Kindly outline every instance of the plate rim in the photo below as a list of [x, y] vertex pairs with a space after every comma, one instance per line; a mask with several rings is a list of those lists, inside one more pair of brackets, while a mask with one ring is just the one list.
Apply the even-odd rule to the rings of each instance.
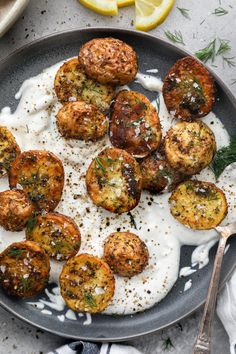
[[[13, 51], [4, 58], [0, 60], [0, 68], [6, 64], [11, 58], [16, 56], [23, 51], [28, 49], [45, 41], [46, 40], [59, 37], [62, 35], [68, 35], [77, 32], [83, 32], [96, 33], [97, 31], [101, 31], [115, 33], [126, 33], [130, 35], [134, 34], [143, 38], [149, 38], [155, 41], [155, 40], [172, 49], [179, 54], [184, 56], [188, 55], [192, 56], [205, 66], [211, 74], [216, 82], [219, 84], [229, 99], [236, 110], [236, 98], [228, 86], [211, 67], [200, 61], [192, 52], [172, 43], [157, 35], [152, 34], [131, 29], [125, 29], [118, 27], [95, 26], [93, 27], [75, 27], [70, 29], [51, 33], [42, 37], [29, 42]], [[0, 297], [0, 306], [7, 311], [26, 323], [36, 328], [39, 328], [45, 331], [59, 336], [63, 338], [72, 339], [78, 339], [86, 341], [91, 341], [107, 343], [108, 342], [121, 342], [138, 338], [167, 328], [189, 316], [202, 307], [206, 300], [206, 298], [184, 315], [172, 321], [165, 325], [160, 326], [158, 329], [153, 329], [136, 334], [118, 337], [110, 338], [85, 337], [79, 335], [75, 337], [75, 336], [64, 333], [58, 330], [50, 329], [42, 325], [37, 325], [34, 321], [24, 317], [2, 301]], [[221, 282], [218, 292], [220, 292], [233, 273], [236, 268], [236, 259], [235, 262], [228, 273]]]

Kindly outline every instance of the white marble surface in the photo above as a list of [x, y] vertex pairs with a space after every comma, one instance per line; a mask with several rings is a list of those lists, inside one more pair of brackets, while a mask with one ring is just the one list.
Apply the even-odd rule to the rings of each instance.
[[[84, 8], [75, 0], [31, 0], [29, 5], [22, 17], [15, 25], [0, 41], [0, 59], [4, 58], [14, 50], [35, 39], [54, 32], [73, 28], [99, 26], [110, 26], [126, 28], [133, 28], [132, 19], [134, 12], [133, 8], [122, 9], [117, 17], [103, 17], [95, 14]], [[210, 41], [216, 37], [229, 40], [232, 48], [226, 57], [232, 57], [236, 56], [235, 26], [236, 8], [235, 0], [176, 0], [176, 4], [168, 18], [161, 26], [151, 32], [165, 38], [165, 30], [181, 30], [187, 49], [193, 52], [206, 46]], [[64, 339], [41, 331], [27, 325], [15, 318], [0, 307], [0, 354], [36, 354], [45, 353], [64, 343]], [[146, 354], [156, 354], [168, 352], [178, 354], [187, 354], [191, 353], [200, 316], [200, 311], [181, 322], [181, 326], [177, 325], [161, 332], [131, 342]], [[229, 353], [228, 338], [219, 320], [215, 319], [212, 354]], [[232, 82], [236, 77], [236, 67], [230, 67], [223, 65], [222, 58], [217, 57], [213, 68], [228, 85], [236, 96], [236, 83], [232, 86]], [[220, 6], [229, 11], [228, 15], [217, 17], [211, 13]], [[190, 20], [184, 18], [176, 8], [177, 6], [189, 9]], [[171, 339], [174, 347], [165, 350], [163, 346], [167, 338]]]

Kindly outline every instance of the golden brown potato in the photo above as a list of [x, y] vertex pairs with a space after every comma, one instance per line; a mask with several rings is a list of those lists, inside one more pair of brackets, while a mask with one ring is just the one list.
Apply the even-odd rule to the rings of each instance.
[[177, 61], [167, 74], [164, 80], [163, 91], [163, 95], [165, 103], [169, 112], [174, 115], [174, 117], [186, 120], [190, 120], [193, 118], [198, 118], [207, 115], [212, 109], [215, 99], [215, 92], [213, 79], [207, 69], [198, 61], [192, 57], [188, 56]]
[[85, 74], [84, 70], [78, 60], [78, 58], [73, 58], [62, 65], [58, 71], [55, 78], [54, 85], [55, 91], [58, 98], [61, 103], [65, 103], [71, 101], [83, 100], [87, 103], [95, 104], [101, 111], [106, 111], [109, 109], [111, 101], [114, 95], [114, 88], [110, 85], [104, 85], [95, 81], [91, 79]]
[[117, 274], [121, 276], [128, 277], [132, 277], [137, 274], [141, 273], [148, 264], [149, 255], [147, 247], [145, 243], [136, 235], [132, 233], [128, 232], [115, 232], [109, 236], [106, 240], [104, 244], [104, 259], [113, 271]]
[[169, 191], [173, 189], [177, 185], [187, 177], [177, 171], [173, 170], [167, 162], [161, 158], [158, 154], [154, 152], [153, 154], [140, 161], [140, 165], [142, 176], [142, 188], [150, 191], [154, 193], [158, 193], [166, 189]]
[[158, 148], [161, 142], [161, 129], [159, 117], [155, 109], [147, 97], [140, 93], [133, 91], [120, 91], [117, 95], [112, 108], [111, 120], [109, 130], [110, 139], [112, 144], [116, 147], [124, 149], [134, 156], [137, 157], [144, 157], [146, 156]]
[[47, 213], [30, 219], [27, 225], [26, 234], [26, 239], [40, 244], [49, 255], [49, 256], [54, 258], [60, 261], [64, 261], [77, 254], [80, 248], [81, 241], [80, 232], [76, 224], [73, 219], [67, 216], [57, 213]]
[[7, 190], [0, 193], [0, 225], [5, 229], [11, 231], [19, 231], [23, 230], [32, 214], [34, 210], [34, 208], [32, 204], [26, 195], [23, 190]]
[[88, 194], [96, 205], [100, 206], [109, 211], [120, 214], [133, 209], [139, 202], [141, 194], [141, 174], [139, 166], [135, 159], [130, 154], [123, 150], [107, 147], [95, 158], [94, 158], [89, 167], [86, 174], [86, 183]]
[[6, 127], [2, 126], [0, 126], [0, 177], [9, 171], [11, 164], [20, 153], [20, 149], [18, 145], [15, 140], [14, 136], [12, 134]]
[[61, 135], [67, 139], [78, 139], [86, 141], [90, 140], [95, 141], [101, 138], [106, 134], [107, 130], [108, 122], [105, 116], [96, 106], [86, 103], [83, 101], [78, 101], [74, 102], [70, 102], [64, 105], [58, 112], [56, 121], [58, 129]]
[[74, 311], [94, 313], [102, 312], [109, 304], [114, 294], [115, 286], [115, 280], [112, 272], [108, 265], [100, 258], [87, 254], [81, 254], [68, 260], [63, 269], [60, 276], [60, 280], [61, 294], [68, 306]]
[[11, 188], [16, 188], [17, 184], [20, 184], [25, 192], [38, 210], [53, 211], [60, 201], [64, 184], [64, 168], [59, 158], [52, 153], [47, 151], [31, 150], [20, 154], [12, 164], [9, 175], [9, 183]]
[[227, 213], [227, 200], [222, 190], [216, 187], [213, 183], [193, 180], [189, 180], [179, 185], [173, 192], [170, 198], [169, 197], [170, 210], [173, 216], [184, 225], [193, 229], [210, 229], [216, 227], [223, 220]]
[[0, 284], [5, 291], [10, 295], [22, 298], [29, 298], [41, 292], [45, 287], [49, 278], [50, 266], [49, 257], [39, 245], [33, 242], [28, 241], [12, 243], [11, 245], [0, 254]]
[[200, 172], [204, 168], [209, 165], [213, 158], [216, 150], [216, 145], [214, 133], [212, 131], [205, 123], [194, 121], [192, 122], [180, 122], [173, 126], [167, 133], [165, 140], [165, 152], [166, 158], [172, 168], [186, 175], [192, 175]]
[[137, 56], [133, 48], [121, 40], [112, 38], [96, 38], [82, 45], [79, 54], [79, 60], [88, 76], [96, 80], [101, 83], [105, 84], [107, 83], [117, 85], [124, 85], [134, 80], [138, 70]]

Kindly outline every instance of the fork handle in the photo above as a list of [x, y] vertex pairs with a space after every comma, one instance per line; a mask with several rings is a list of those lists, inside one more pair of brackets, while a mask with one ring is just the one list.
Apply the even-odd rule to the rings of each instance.
[[212, 275], [208, 291], [208, 293], [205, 305], [196, 342], [194, 347], [193, 354], [210, 354], [211, 348], [211, 341], [212, 327], [214, 316], [216, 301], [217, 294], [218, 290], [219, 282], [221, 267], [225, 248], [227, 240], [227, 237], [220, 236], [220, 238], [214, 264]]

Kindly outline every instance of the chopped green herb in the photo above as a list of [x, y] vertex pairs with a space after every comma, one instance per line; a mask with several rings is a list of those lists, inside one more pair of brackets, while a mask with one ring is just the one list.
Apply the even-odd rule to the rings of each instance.
[[177, 8], [180, 12], [185, 18], [190, 19], [189, 13], [189, 9], [177, 7]]
[[163, 177], [169, 179], [173, 178], [172, 177], [172, 174], [169, 170], [164, 168], [165, 169], [160, 170], [156, 173], [156, 177]]
[[222, 16], [228, 14], [228, 11], [224, 9], [220, 6], [217, 8], [216, 8], [212, 14], [216, 15], [217, 16]]
[[163, 340], [163, 346], [162, 344], [163, 350], [171, 350], [169, 349], [174, 348], [174, 346], [172, 342], [170, 337], [166, 338], [168, 339]]
[[136, 229], [137, 229], [137, 225], [134, 217], [131, 212], [128, 212], [127, 214], [130, 218], [130, 222], [131, 226], [135, 228]]
[[160, 97], [159, 95], [155, 101], [155, 105], [158, 113], [160, 112]]
[[95, 161], [97, 168], [98, 168], [104, 173], [106, 173], [106, 169], [102, 163], [101, 160], [102, 159], [97, 157], [96, 156]]
[[18, 260], [23, 254], [27, 252], [27, 249], [22, 249], [12, 248], [14, 249], [10, 249], [10, 251], [8, 253], [9, 256], [12, 257], [16, 258]]
[[232, 79], [231, 81], [231, 85], [232, 85], [236, 84], [236, 79]]
[[61, 249], [64, 248], [70, 249], [70, 250], [74, 251], [75, 249], [71, 244], [65, 241], [58, 241], [57, 243], [56, 241], [54, 247], [57, 254], [60, 254], [61, 253]]
[[236, 64], [234, 59], [236, 58], [234, 57], [223, 57], [223, 63], [225, 63], [230, 67], [235, 67]]
[[216, 53], [216, 39], [215, 39], [209, 43], [206, 47], [201, 49], [195, 53], [196, 57], [201, 60], [201, 61], [206, 62], [211, 59], [212, 63], [214, 61]]
[[216, 53], [216, 55], [220, 55], [224, 54], [229, 51], [231, 50], [230, 41], [228, 40], [223, 39], [219, 39], [220, 43], [220, 45]]
[[90, 307], [94, 307], [96, 306], [96, 302], [92, 294], [87, 292], [87, 293], [84, 294], [84, 299], [86, 302]]
[[236, 136], [232, 136], [230, 142], [229, 146], [223, 147], [217, 151], [217, 152], [212, 163], [212, 168], [215, 175], [215, 176], [217, 180], [226, 167], [232, 163], [236, 162]]
[[32, 217], [30, 217], [27, 223], [27, 230], [30, 234], [36, 225], [37, 223], [37, 222], [36, 218]]
[[28, 291], [31, 287], [32, 289], [32, 279], [28, 278], [30, 277], [26, 278], [22, 277], [20, 281], [21, 286], [23, 290], [24, 291]]
[[165, 31], [165, 34], [167, 38], [171, 41], [175, 43], [179, 43], [185, 45], [181, 31], [174, 30], [176, 31], [173, 33], [172, 33], [169, 31]]

